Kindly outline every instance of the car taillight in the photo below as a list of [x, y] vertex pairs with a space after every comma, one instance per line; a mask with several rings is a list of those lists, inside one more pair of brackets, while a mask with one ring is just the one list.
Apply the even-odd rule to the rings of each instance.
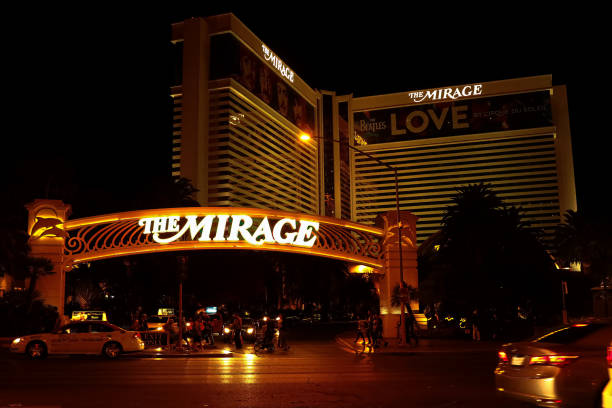
[[134, 332], [134, 337], [138, 339], [141, 339], [141, 334], [137, 332], [135, 334]]
[[505, 363], [509, 362], [509, 359], [507, 355], [504, 351], [500, 351], [499, 350], [498, 355], [500, 362], [504, 362]]
[[607, 351], [607, 360], [608, 368], [612, 368], [612, 346], [608, 346]]
[[579, 356], [555, 355], [546, 355], [542, 356], [537, 356], [531, 357], [529, 364], [532, 365], [563, 366], [564, 366], [576, 360]]

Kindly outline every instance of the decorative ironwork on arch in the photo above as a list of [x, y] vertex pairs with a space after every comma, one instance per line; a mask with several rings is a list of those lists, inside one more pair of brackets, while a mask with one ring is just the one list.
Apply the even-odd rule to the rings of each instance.
[[[248, 208], [212, 207], [194, 207], [147, 210], [126, 212], [66, 221], [63, 228], [67, 233], [64, 249], [65, 262], [67, 266], [99, 259], [155, 252], [212, 249], [244, 249], [289, 252], [306, 254], [344, 260], [348, 262], [365, 265], [379, 270], [383, 268], [383, 253], [382, 249], [383, 229], [328, 217], [320, 217], [288, 212]], [[277, 223], [281, 220], [295, 220], [296, 225], [308, 224], [312, 227], [305, 230], [303, 236], [313, 241], [312, 246], [269, 241], [254, 244], [245, 240], [224, 240], [187, 238], [186, 234], [169, 243], [159, 243], [159, 236], [177, 234], [179, 230], [189, 231], [186, 222], [200, 222], [206, 216], [225, 217], [229, 220], [227, 224], [223, 224], [224, 230], [229, 229], [229, 222], [244, 216], [259, 221], [253, 225], [261, 225], [264, 219]], [[161, 231], [156, 239], [154, 236], [155, 228], [154, 221], [145, 220], [163, 219], [167, 222], [174, 223], [171, 231]], [[197, 232], [201, 234], [201, 227]]]

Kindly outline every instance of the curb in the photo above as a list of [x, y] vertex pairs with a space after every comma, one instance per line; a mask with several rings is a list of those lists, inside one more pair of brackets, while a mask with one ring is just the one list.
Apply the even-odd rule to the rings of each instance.
[[210, 353], [158, 353], [145, 353], [139, 352], [137, 353], [122, 354], [122, 357], [131, 358], [196, 358], [229, 358], [233, 357], [233, 352], [225, 353], [220, 352]]
[[[433, 346], [405, 346], [399, 349], [395, 347], [389, 348], [379, 348], [372, 352], [365, 351], [363, 355], [412, 355], [423, 354], [446, 353], [453, 353], [458, 351], [457, 347], [453, 347], [453, 345], [448, 345], [447, 347]], [[463, 346], [460, 351], [466, 353], [472, 353], [476, 352], [491, 351], [497, 347], [489, 344], [478, 347], [472, 346], [463, 348]], [[344, 350], [351, 353], [355, 353], [356, 352], [354, 344], [347, 340], [339, 336], [335, 337], [336, 342]]]

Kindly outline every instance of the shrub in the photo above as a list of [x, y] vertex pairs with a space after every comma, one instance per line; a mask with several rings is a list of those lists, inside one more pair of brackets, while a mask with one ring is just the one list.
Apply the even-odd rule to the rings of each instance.
[[57, 308], [54, 306], [47, 305], [41, 300], [37, 298], [36, 293], [31, 295], [24, 291], [14, 291], [5, 294], [0, 300], [0, 321], [3, 323], [0, 326], [0, 336], [7, 337], [12, 337], [41, 332], [49, 331], [53, 329], [58, 318]]

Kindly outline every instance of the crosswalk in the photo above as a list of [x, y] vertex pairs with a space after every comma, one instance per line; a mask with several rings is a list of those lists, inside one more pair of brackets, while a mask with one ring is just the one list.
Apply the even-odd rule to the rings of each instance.
[[281, 407], [395, 407], [409, 395], [413, 403], [405, 406], [444, 407], [515, 407], [497, 402], [488, 359], [477, 356], [453, 356], [454, 361], [447, 355], [396, 356], [386, 355], [358, 355], [342, 352], [336, 343], [294, 342], [290, 351], [256, 356], [249, 348], [225, 358], [206, 358], [136, 359], [124, 358], [114, 361], [91, 357], [59, 357], [36, 361], [19, 358], [0, 359], [0, 408], [4, 404], [20, 404], [24, 407], [52, 405], [64, 408], [84, 406], [93, 407], [123, 406], [136, 407]]

